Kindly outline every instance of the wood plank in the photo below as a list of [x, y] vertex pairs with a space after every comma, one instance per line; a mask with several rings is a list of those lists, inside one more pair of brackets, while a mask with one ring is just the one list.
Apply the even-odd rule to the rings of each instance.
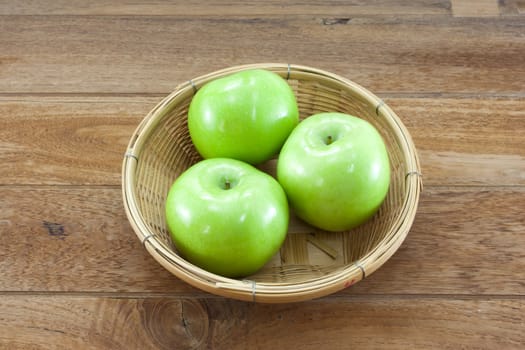
[[340, 21], [327, 20], [321, 16], [304, 16], [242, 17], [222, 18], [214, 17], [78, 16], [3, 16], [0, 22], [0, 39], [2, 46], [0, 57], [0, 93], [167, 93], [180, 83], [195, 77], [224, 67], [248, 63], [278, 61], [308, 65], [332, 71], [355, 81], [377, 93], [456, 93], [524, 95], [525, 67], [522, 60], [525, 55], [525, 23], [520, 17], [510, 16], [503, 18], [455, 18], [447, 16], [359, 16]]
[[[119, 188], [59, 187], [36, 188], [32, 186], [11, 187], [3, 186], [0, 190], [0, 244], [3, 248], [0, 260], [0, 291], [167, 293], [178, 295], [208, 295], [197, 291], [168, 273], [146, 253], [128, 224], [121, 202], [121, 194]], [[406, 240], [396, 254], [374, 274], [339, 294], [448, 294], [525, 295], [525, 218], [522, 213], [525, 206], [525, 188], [452, 188], [427, 186], [422, 196], [415, 222]]]
[[[0, 168], [0, 184], [36, 184], [119, 185], [121, 180], [121, 162], [131, 135], [142, 118], [160, 101], [162, 97], [134, 97], [20, 97], [0, 97], [0, 124], [4, 126], [0, 131], [0, 161], [4, 166]], [[525, 99], [427, 98], [385, 98], [386, 102], [393, 108], [403, 121], [413, 137], [421, 159], [425, 185], [525, 185], [525, 151], [522, 132], [525, 128]]]
[[412, 294], [417, 293], [474, 295], [479, 294], [498, 294], [525, 295], [525, 239], [522, 234], [525, 229], [525, 218], [523, 211], [525, 204], [525, 188], [430, 188], [426, 187], [422, 196], [414, 224], [405, 242], [390, 260], [364, 283], [355, 285], [352, 293], [374, 293], [382, 290], [386, 293]]
[[499, 3], [500, 7], [500, 11], [502, 15], [525, 15], [525, 1], [521, 0], [500, 0]]
[[425, 184], [434, 185], [525, 185], [525, 150], [523, 146], [525, 139], [521, 130], [525, 130], [525, 100], [503, 99], [459, 99], [437, 98], [405, 99], [384, 99], [401, 118], [413, 137], [420, 159]]
[[257, 16], [280, 15], [330, 15], [342, 18], [346, 16], [365, 15], [396, 15], [400, 16], [421, 15], [457, 15], [465, 12], [471, 16], [491, 14], [492, 15], [516, 15], [524, 13], [525, 2], [518, 0], [503, 0], [499, 1], [491, 0], [476, 1], [468, 0], [422, 0], [406, 2], [402, 0], [392, 1], [379, 0], [369, 1], [331, 1], [329, 5], [315, 1], [275, 1], [269, 0], [264, 2], [254, 1], [232, 1], [218, 0], [202, 2], [197, 0], [184, 1], [184, 4], [164, 1], [144, 1], [122, 0], [118, 1], [98, 0], [87, 3], [79, 0], [57, 0], [53, 1], [47, 0], [37, 2], [26, 0], [13, 2], [0, 0], [0, 15], [162, 15], [191, 16], [237, 16], [242, 15]]
[[451, 0], [452, 10], [453, 16], [460, 17], [469, 17], [492, 16], [500, 16], [499, 6], [499, 2], [496, 0]]
[[287, 348], [316, 349], [323, 348], [346, 349], [350, 346], [365, 349], [383, 348], [387, 343], [389, 349], [425, 349], [429, 348], [450, 349], [518, 349], [525, 346], [524, 328], [525, 324], [525, 299], [448, 299], [419, 297], [411, 298], [353, 298], [284, 305], [260, 305], [211, 299], [193, 300], [174, 298], [57, 297], [53, 296], [2, 296], [0, 302], [0, 343], [13, 350], [32, 348], [79, 349], [163, 349], [186, 348], [210, 349]]
[[229, 344], [235, 344], [244, 329], [233, 325], [240, 325], [240, 319], [226, 319], [237, 311], [219, 306], [214, 311], [229, 311], [229, 314], [209, 316], [204, 303], [197, 301], [172, 298], [150, 298], [142, 299], [111, 297], [104, 298], [45, 296], [3, 296], [0, 302], [0, 345], [7, 349], [134, 349], [201, 349], [205, 341], [218, 342], [227, 350]]
[[481, 349], [502, 348], [515, 349], [522, 348], [525, 343], [524, 329], [523, 299], [513, 300], [451, 300], [416, 298], [400, 299], [388, 298], [375, 300], [366, 297], [355, 300], [338, 300], [333, 303], [312, 303], [304, 305], [282, 306], [260, 306], [254, 307], [256, 314], [248, 340], [262, 348], [293, 348], [300, 344], [300, 349], [317, 349], [321, 348], [338, 349], [358, 348], [363, 349], [453, 349], [464, 348]]
[[237, 1], [216, 0], [203, 2], [198, 0], [188, 0], [183, 2], [153, 1], [145, 1], [121, 0], [117, 1], [105, 0], [99, 0], [87, 2], [78, 0], [38, 1], [23, 0], [14, 2], [6, 1], [0, 1], [0, 15], [118, 15], [167, 15], [190, 16], [216, 15], [221, 17], [228, 16], [247, 15], [251, 16], [311, 14], [326, 14], [340, 16], [363, 14], [375, 15], [379, 14], [400, 15], [426, 14], [430, 15], [450, 13], [450, 4], [448, 0], [420, 0], [407, 2], [400, 0], [393, 1], [377, 0], [370, 1], [360, 0], [349, 1], [341, 0], [333, 0], [328, 3], [310, 0], [304, 1], [287, 1], [269, 0], [264, 2], [251, 0]]
[[160, 98], [145, 98], [137, 97], [120, 99], [90, 98], [80, 98], [62, 99], [29, 97], [24, 99], [0, 100], [0, 122], [3, 127], [0, 131], [0, 162], [4, 165], [0, 170], [0, 183], [35, 184], [78, 184], [101, 185], [107, 184], [118, 185], [121, 180], [121, 163], [131, 136], [141, 120]]
[[193, 289], [175, 278], [152, 259], [142, 246], [129, 225], [122, 204], [121, 193], [119, 189], [73, 187], [57, 188], [36, 188], [31, 185], [12, 189], [0, 187], [0, 244], [3, 248], [0, 260], [0, 291], [108, 291], [112, 292], [119, 291], [137, 292], [142, 291], [157, 291], [183, 293], [194, 293]]

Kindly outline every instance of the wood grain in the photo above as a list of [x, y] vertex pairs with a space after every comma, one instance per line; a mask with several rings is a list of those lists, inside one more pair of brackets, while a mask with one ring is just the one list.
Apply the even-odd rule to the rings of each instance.
[[13, 2], [2, 0], [0, 4], [0, 15], [65, 15], [160, 15], [197, 16], [210, 15], [223, 17], [228, 16], [247, 15], [252, 16], [312, 14], [325, 14], [343, 16], [360, 14], [373, 15], [379, 14], [398, 15], [407, 15], [422, 14], [433, 15], [450, 13], [450, 2], [445, 0], [420, 0], [407, 2], [400, 0], [391, 1], [379, 0], [370, 1], [360, 0], [349, 1], [339, 0], [333, 0], [328, 4], [312, 0], [304, 1], [286, 1], [270, 0], [262, 2], [252, 0], [246, 1], [216, 0], [203, 2], [198, 0], [189, 0], [182, 2], [170, 2], [154, 0], [144, 1], [122, 0], [118, 1], [104, 0], [97, 0], [88, 2], [77, 0], [68, 1], [64, 0], [53, 1], [47, 0], [35, 2], [28, 0]]
[[525, 227], [525, 217], [522, 213], [525, 206], [524, 188], [443, 188], [426, 188], [423, 194], [414, 224], [405, 242], [388, 262], [364, 283], [355, 285], [353, 293], [373, 293], [384, 289], [384, 293], [421, 294], [458, 294], [465, 295], [496, 294], [525, 295], [525, 240], [521, 237]]
[[414, 348], [465, 349], [518, 349], [525, 346], [525, 337], [523, 331], [525, 300], [503, 298], [474, 300], [470, 299], [447, 300], [421, 297], [407, 298], [352, 298], [334, 301], [318, 301], [305, 304], [281, 305], [261, 305], [212, 299], [192, 300], [173, 298], [134, 298], [27, 296], [3, 296], [0, 302], [0, 344], [9, 349], [153, 349], [247, 349], [290, 348], [313, 349], [379, 348], [400, 349]]
[[113, 292], [126, 291], [156, 291], [184, 293], [193, 292], [192, 288], [180, 282], [156, 263], [147, 253], [129, 225], [123, 208], [120, 189], [75, 187], [55, 188], [37, 188], [28, 186], [17, 188], [0, 188], [0, 244], [3, 248], [0, 260], [0, 290], [7, 291], [109, 291]]
[[67, 1], [63, 0], [47, 0], [37, 2], [26, 0], [14, 2], [4, 0], [0, 2], [0, 15], [132, 15], [141, 16], [145, 15], [174, 16], [219, 16], [223, 17], [236, 16], [305, 15], [319, 15], [336, 16], [341, 19], [351, 16], [362, 15], [368, 16], [383, 15], [411, 16], [416, 15], [467, 15], [472, 17], [489, 15], [513, 15], [522, 14], [524, 6], [519, 0], [504, 0], [500, 1], [492, 0], [476, 1], [466, 0], [450, 1], [446, 0], [390, 1], [381, 0], [369, 1], [331, 1], [329, 6], [312, 0], [299, 2], [291, 1], [233, 1], [217, 0], [204, 2], [196, 0], [186, 1], [182, 3], [157, 1], [144, 1], [122, 0], [118, 1], [100, 0], [86, 2], [78, 0]]
[[459, 17], [469, 17], [492, 16], [499, 16], [500, 14], [498, 0], [451, 0], [452, 10], [452, 15]]
[[[235, 333], [235, 328], [229, 327], [227, 319], [208, 320], [208, 314], [203, 304], [197, 301], [174, 299], [137, 299], [67, 297], [30, 297], [4, 297], [0, 304], [1, 315], [0, 322], [0, 347], [14, 349], [147, 349], [202, 348], [207, 337], [219, 332], [218, 338], [225, 331]], [[214, 322], [210, 330], [208, 321]]]
[[2, 47], [0, 58], [0, 93], [18, 94], [25, 93], [168, 93], [178, 84], [200, 75], [229, 66], [248, 63], [275, 61], [303, 64], [331, 71], [351, 79], [377, 93], [394, 93], [415, 94], [428, 93], [524, 95], [525, 67], [522, 60], [525, 55], [525, 23], [520, 17], [458, 18], [447, 16], [427, 17], [359, 16], [340, 21], [320, 16], [302, 16], [239, 17], [119, 16], [3, 16], [0, 22], [0, 40]]
[[524, 139], [522, 131], [525, 127], [525, 100], [509, 99], [463, 99], [419, 98], [417, 99], [384, 99], [401, 118], [413, 137], [421, 160], [425, 184], [434, 185], [525, 185], [525, 149], [523, 145]]
[[[0, 187], [0, 244], [3, 248], [0, 260], [0, 291], [90, 292], [155, 293], [167, 293], [186, 296], [202, 296], [206, 294], [197, 291], [168, 273], [146, 253], [127, 222], [121, 202], [121, 194], [119, 188], [59, 187], [55, 188], [27, 186], [12, 187]], [[525, 218], [522, 214], [525, 207], [525, 188], [463, 188], [427, 187], [422, 196], [416, 220], [408, 237], [396, 254], [380, 269], [368, 278], [340, 294], [386, 294], [525, 295]]]
[[[121, 162], [131, 135], [144, 116], [160, 101], [162, 97], [133, 97], [0, 97], [0, 122], [4, 127], [0, 129], [0, 162], [6, 166], [0, 167], [0, 184], [18, 184], [121, 185]], [[421, 159], [425, 185], [525, 185], [525, 151], [522, 132], [525, 128], [525, 99], [423, 98], [386, 98], [386, 101], [402, 119], [413, 137]]]
[[280, 306], [258, 306], [254, 308], [257, 316], [248, 338], [260, 348], [292, 348], [296, 343], [302, 349], [317, 349], [321, 348], [338, 349], [358, 348], [419, 349], [452, 349], [465, 348], [490, 349], [496, 347], [515, 349], [523, 347], [525, 340], [522, 330], [524, 325], [523, 300], [450, 300], [419, 298], [398, 299], [394, 297], [383, 299], [370, 298], [339, 300], [333, 303], [313, 303], [306, 305]]
[[[519, 0], [312, 1], [194, 0], [171, 2], [159, 0], [55, 0], [0, 1], [0, 349], [301, 349], [525, 349], [525, 153], [523, 131], [525, 127], [525, 20], [525, 1]], [[353, 80], [379, 95], [396, 111], [412, 134], [420, 155], [425, 186], [413, 228], [397, 253], [375, 273], [353, 286], [323, 299], [298, 304], [266, 305], [232, 301], [199, 291], [169, 274], [145, 252], [128, 223], [121, 204], [120, 165], [129, 137], [144, 115], [177, 85], [192, 78], [228, 66], [266, 61], [299, 63], [325, 69]]]
[[500, 13], [503, 15], [524, 15], [525, 13], [525, 2], [522, 0], [501, 0], [499, 1], [500, 7]]
[[121, 182], [120, 166], [130, 138], [140, 121], [155, 104], [158, 99], [137, 97], [120, 99], [89, 98], [57, 99], [51, 98], [37, 99], [31, 97], [23, 99], [5, 100], [0, 101], [0, 123], [4, 126], [0, 131], [0, 161], [7, 165], [0, 169], [0, 183], [35, 184], [74, 184], [93, 185], [108, 184], [117, 185]]

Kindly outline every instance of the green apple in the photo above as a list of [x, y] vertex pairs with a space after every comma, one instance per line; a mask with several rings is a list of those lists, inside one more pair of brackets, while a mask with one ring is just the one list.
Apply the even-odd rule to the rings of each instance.
[[188, 115], [188, 126], [191, 139], [197, 150], [203, 158], [223, 157], [237, 159], [253, 164], [259, 164], [271, 158], [277, 154], [290, 133], [298, 123], [298, 108], [294, 93], [285, 80], [275, 73], [269, 71], [257, 69], [251, 69], [232, 74], [209, 82], [199, 89], [190, 104]]
[[277, 171], [277, 178], [287, 194], [291, 206], [299, 217], [310, 224], [327, 231], [341, 231], [353, 228], [367, 221], [378, 209], [386, 196], [390, 181], [390, 172], [389, 157], [383, 139], [375, 128], [368, 121], [342, 113], [320, 113], [305, 119], [293, 131], [284, 145], [278, 158]]
[[246, 163], [237, 160], [224, 158], [215, 158], [201, 161], [189, 168], [178, 177], [170, 188], [166, 201], [166, 221], [174, 244], [183, 257], [192, 263], [210, 272], [232, 278], [248, 276], [261, 268], [280, 248], [286, 236], [289, 222], [289, 211], [286, 195], [277, 181], [269, 175]]

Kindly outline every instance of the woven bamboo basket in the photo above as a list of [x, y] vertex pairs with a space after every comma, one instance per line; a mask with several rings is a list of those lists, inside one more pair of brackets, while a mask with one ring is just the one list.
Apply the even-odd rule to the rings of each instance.
[[[157, 105], [142, 121], [133, 135], [123, 161], [122, 185], [125, 210], [133, 229], [145, 248], [157, 262], [176, 276], [197, 288], [221, 296], [248, 301], [273, 303], [302, 301], [322, 297], [353, 285], [373, 273], [389, 259], [403, 242], [414, 220], [422, 186], [420, 169], [415, 147], [407, 130], [389, 106], [369, 91], [350, 80], [328, 72], [309, 67], [285, 64], [253, 64], [224, 69], [183, 83]], [[287, 237], [280, 250], [267, 265], [257, 273], [242, 280], [226, 278], [206, 271], [193, 265], [181, 257], [172, 243], [165, 222], [164, 208], [167, 192], [174, 180], [187, 168], [201, 159], [191, 142], [187, 126], [187, 113], [192, 96], [203, 85], [212, 80], [238, 71], [253, 68], [261, 68], [275, 72], [285, 79], [295, 92], [301, 119], [320, 112], [340, 112], [358, 116], [372, 123], [382, 135], [388, 149], [391, 166], [391, 182], [387, 197], [376, 215], [366, 223], [351, 231], [334, 233], [324, 232], [309, 226], [292, 216]], [[275, 175], [276, 159], [259, 166], [265, 171]]]

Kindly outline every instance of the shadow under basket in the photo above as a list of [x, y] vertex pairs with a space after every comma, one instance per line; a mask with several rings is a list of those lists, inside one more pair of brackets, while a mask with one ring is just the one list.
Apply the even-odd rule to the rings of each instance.
[[[358, 282], [375, 271], [390, 258], [403, 242], [414, 220], [422, 186], [420, 169], [415, 147], [408, 132], [396, 114], [380, 99], [364, 88], [349, 80], [334, 74], [310, 67], [285, 64], [253, 64], [228, 68], [194, 79], [179, 86], [150, 112], [141, 123], [132, 137], [123, 162], [122, 180], [124, 205], [129, 221], [145, 248], [157, 262], [176, 276], [197, 288], [218, 295], [240, 300], [271, 303], [303, 301], [328, 295]], [[389, 192], [378, 212], [373, 218], [358, 228], [346, 232], [328, 233], [311, 227], [292, 216], [287, 237], [280, 250], [267, 265], [257, 273], [242, 280], [227, 278], [203, 270], [183, 259], [173, 245], [165, 221], [165, 200], [170, 186], [183, 171], [201, 159], [191, 141], [187, 126], [188, 107], [195, 92], [209, 81], [243, 70], [255, 68], [270, 70], [284, 78], [295, 92], [301, 119], [320, 112], [339, 112], [357, 116], [372, 123], [383, 137], [390, 157], [391, 177]], [[264, 163], [259, 168], [275, 175], [276, 159]]]

